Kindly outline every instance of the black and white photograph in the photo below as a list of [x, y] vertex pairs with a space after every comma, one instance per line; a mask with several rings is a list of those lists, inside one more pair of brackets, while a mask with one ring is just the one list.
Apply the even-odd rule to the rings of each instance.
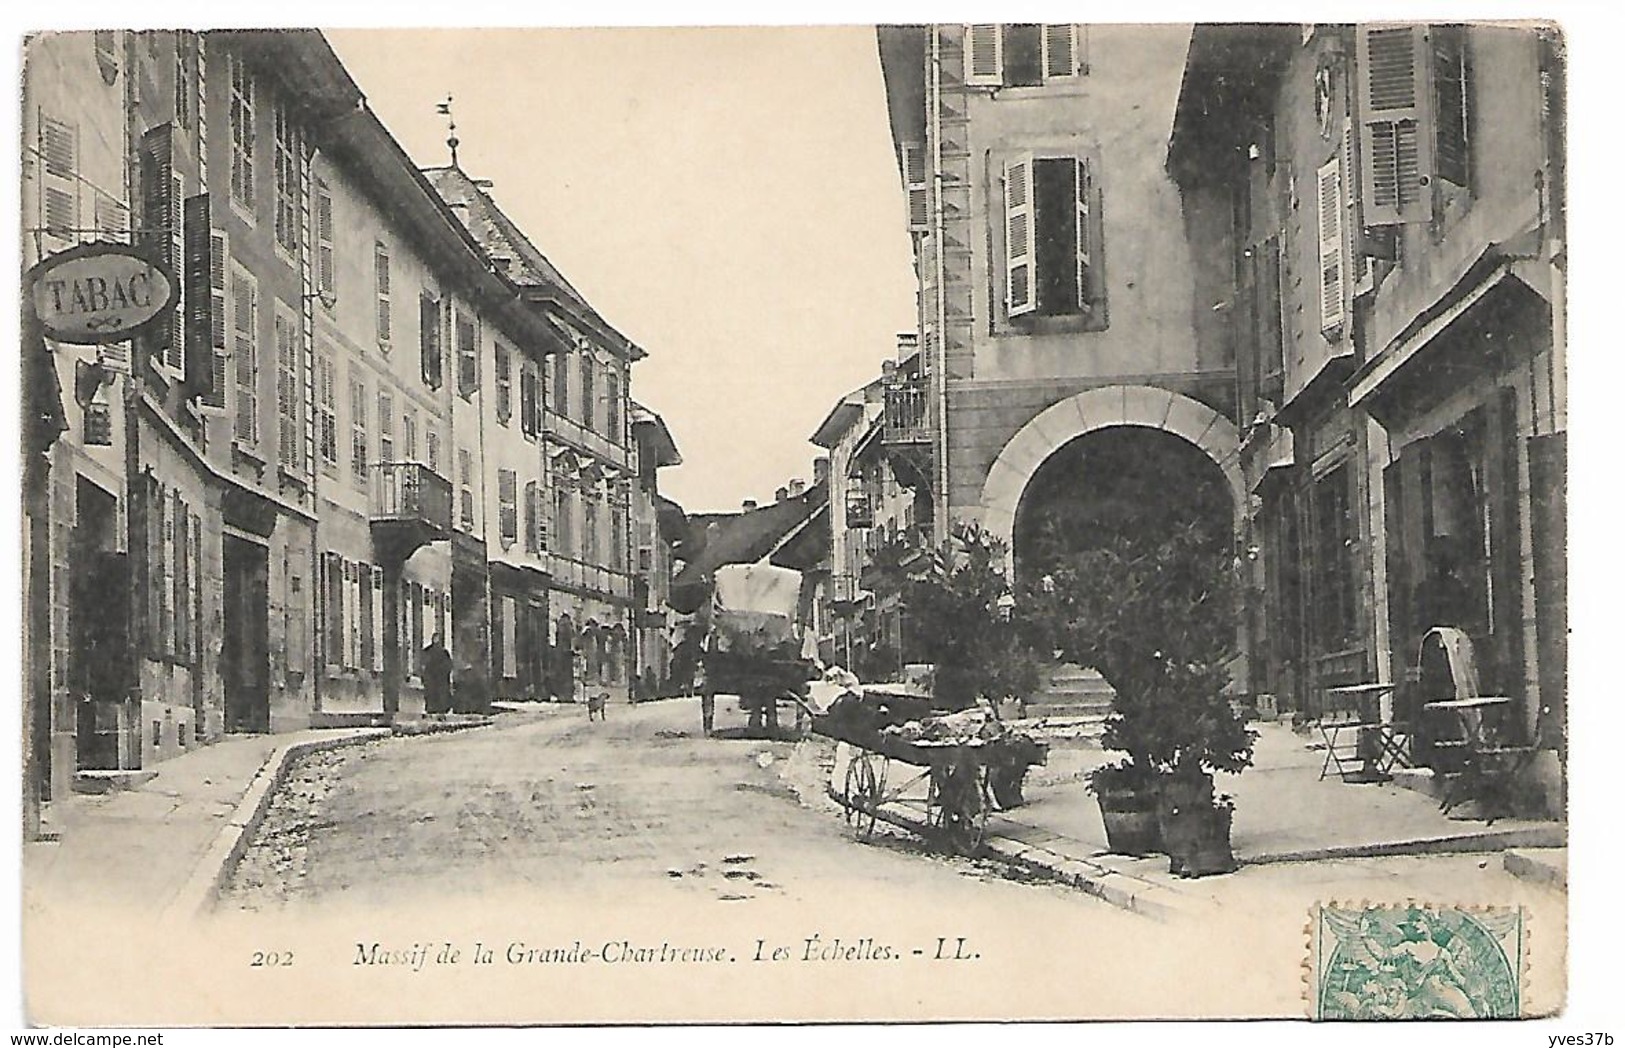
[[[1571, 31], [1559, 20], [1090, 22], [276, 28], [53, 28], [43, 7], [21, 29], [17, 712], [20, 825], [20, 1024], [38, 1027], [622, 1026], [1122, 1020], [1545, 1020], [1568, 1007], [1570, 972], [1568, 159]], [[1535, 1022], [1519, 1044], [1574, 1030]]]

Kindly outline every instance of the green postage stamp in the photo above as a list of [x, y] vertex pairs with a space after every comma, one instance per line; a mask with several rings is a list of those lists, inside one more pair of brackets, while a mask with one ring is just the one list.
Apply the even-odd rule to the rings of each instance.
[[1410, 902], [1401, 905], [1319, 904], [1311, 913], [1309, 956], [1310, 1016], [1325, 1020], [1361, 1020], [1459, 1018], [1515, 1018], [1521, 1015], [1523, 958], [1525, 954], [1525, 913], [1518, 908], [1440, 906]]

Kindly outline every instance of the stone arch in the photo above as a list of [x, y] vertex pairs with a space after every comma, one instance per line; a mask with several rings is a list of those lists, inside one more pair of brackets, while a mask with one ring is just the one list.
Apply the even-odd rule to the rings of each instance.
[[1097, 430], [1119, 426], [1139, 426], [1157, 429], [1179, 436], [1202, 450], [1223, 471], [1231, 495], [1233, 518], [1239, 528], [1246, 503], [1244, 482], [1240, 464], [1239, 436], [1235, 425], [1215, 410], [1187, 396], [1165, 389], [1140, 385], [1114, 385], [1087, 390], [1053, 404], [1029, 421], [1007, 442], [989, 470], [981, 495], [981, 524], [1008, 544], [1013, 542], [1015, 517], [1022, 497], [1035, 472], [1056, 451], [1078, 437]]

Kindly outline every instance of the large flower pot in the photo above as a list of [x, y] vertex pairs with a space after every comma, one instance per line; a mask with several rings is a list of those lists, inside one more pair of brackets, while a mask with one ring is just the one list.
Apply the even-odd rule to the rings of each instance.
[[1127, 789], [1116, 790], [1106, 789], [1097, 793], [1106, 833], [1108, 850], [1113, 853], [1140, 856], [1161, 852], [1163, 848], [1156, 794], [1152, 789], [1139, 790]]
[[1237, 867], [1230, 841], [1233, 811], [1228, 805], [1217, 805], [1208, 803], [1190, 805], [1164, 812], [1162, 822], [1165, 846], [1170, 859], [1170, 872], [1183, 877], [1197, 877], [1233, 872]]

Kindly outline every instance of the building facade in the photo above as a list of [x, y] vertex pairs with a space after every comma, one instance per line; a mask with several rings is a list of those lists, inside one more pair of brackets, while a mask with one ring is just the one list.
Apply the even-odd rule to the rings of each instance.
[[[452, 657], [457, 708], [484, 709], [491, 700], [575, 694], [580, 678], [625, 690], [633, 631], [630, 364], [644, 353], [608, 326], [503, 216], [500, 239], [468, 215], [494, 203], [456, 168], [420, 171], [389, 134], [320, 32], [67, 32], [31, 38], [25, 55], [23, 209], [26, 266], [85, 242], [131, 243], [153, 258], [178, 288], [172, 307], [140, 338], [97, 348], [41, 342], [29, 361], [30, 458], [25, 482], [29, 812], [74, 786], [76, 778], [125, 775], [225, 735], [390, 719], [425, 713], [424, 648], [439, 643]], [[551, 677], [564, 649], [565, 682]]]
[[633, 699], [647, 699], [668, 693], [671, 678], [674, 624], [669, 607], [675, 548], [687, 531], [687, 519], [680, 506], [659, 494], [659, 469], [681, 465], [682, 459], [674, 439], [662, 416], [635, 401], [630, 407], [636, 464], [631, 509], [635, 561], [634, 604], [637, 613], [632, 658]]
[[1232, 225], [1210, 242], [1215, 261], [1230, 263], [1243, 415], [1252, 606], [1260, 647], [1252, 666], [1252, 688], [1283, 708], [1316, 716], [1327, 687], [1366, 680], [1395, 682], [1403, 698], [1421, 683], [1421, 639], [1436, 626], [1459, 631], [1469, 642], [1481, 692], [1515, 701], [1522, 740], [1537, 746], [1536, 775], [1553, 810], [1561, 810], [1565, 693], [1565, 475], [1563, 82], [1560, 43], [1550, 30], [1493, 25], [1383, 24], [1195, 29], [1168, 160], [1188, 200], [1232, 209]]

